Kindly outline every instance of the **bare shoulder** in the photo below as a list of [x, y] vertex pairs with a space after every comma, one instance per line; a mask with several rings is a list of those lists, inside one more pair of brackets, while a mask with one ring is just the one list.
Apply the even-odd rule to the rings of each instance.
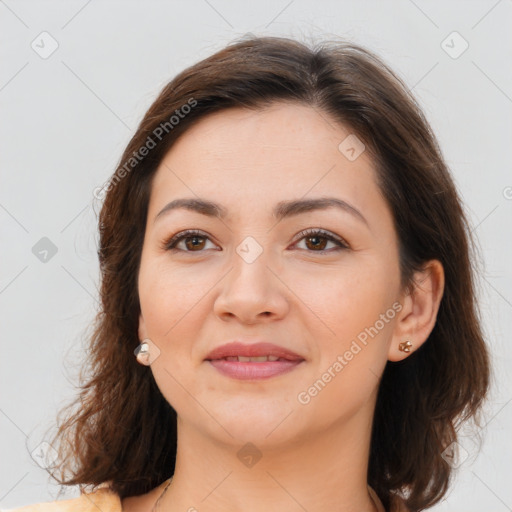
[[120, 500], [116, 494], [105, 488], [101, 488], [91, 493], [85, 494], [75, 498], [63, 500], [59, 500], [32, 504], [16, 508], [6, 509], [0, 509], [0, 512], [98, 512], [98, 508], [103, 512], [122, 512]]
[[99, 509], [102, 512], [146, 512], [151, 509], [164, 489], [167, 481], [164, 482], [147, 493], [142, 495], [125, 498], [121, 500], [119, 496], [107, 487], [98, 488], [93, 492], [85, 493], [78, 497], [70, 499], [31, 504], [16, 508], [4, 509], [0, 509], [0, 512], [98, 512]]

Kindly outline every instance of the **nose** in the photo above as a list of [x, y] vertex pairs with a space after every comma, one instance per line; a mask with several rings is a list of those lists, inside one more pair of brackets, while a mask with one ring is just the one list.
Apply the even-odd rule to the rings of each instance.
[[289, 302], [286, 294], [291, 293], [272, 267], [271, 263], [264, 250], [259, 256], [254, 259], [245, 257], [244, 253], [234, 252], [232, 256], [232, 265], [226, 276], [220, 282], [219, 292], [214, 303], [214, 312], [220, 319], [227, 320], [234, 317], [242, 323], [251, 324], [274, 321], [283, 318], [289, 309]]

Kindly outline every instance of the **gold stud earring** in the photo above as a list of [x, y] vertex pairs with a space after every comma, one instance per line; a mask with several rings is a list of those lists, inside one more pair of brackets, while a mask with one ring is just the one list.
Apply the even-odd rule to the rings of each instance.
[[399, 345], [399, 350], [404, 352], [408, 353], [411, 351], [412, 343], [409, 341], [405, 341], [407, 342], [401, 342]]

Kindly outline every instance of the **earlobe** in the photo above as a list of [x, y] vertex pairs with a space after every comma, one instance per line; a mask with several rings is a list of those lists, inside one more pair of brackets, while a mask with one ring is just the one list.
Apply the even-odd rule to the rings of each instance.
[[403, 308], [397, 320], [388, 354], [388, 361], [399, 361], [404, 359], [414, 352], [427, 340], [435, 325], [444, 289], [444, 270], [442, 264], [437, 260], [431, 260], [424, 266], [422, 270], [414, 274], [412, 286], [409, 293], [404, 293], [402, 300]]

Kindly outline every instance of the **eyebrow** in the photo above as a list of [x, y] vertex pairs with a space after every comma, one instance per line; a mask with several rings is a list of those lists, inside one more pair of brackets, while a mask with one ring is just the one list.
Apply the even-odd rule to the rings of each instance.
[[[276, 204], [272, 213], [274, 218], [279, 221], [286, 218], [317, 210], [323, 210], [331, 208], [337, 208], [345, 212], [350, 214], [368, 226], [369, 225], [366, 219], [359, 210], [347, 202], [338, 198], [330, 197], [282, 201]], [[155, 217], [154, 223], [165, 214], [171, 211], [179, 209], [186, 209], [206, 216], [224, 219], [228, 216], [228, 210], [219, 204], [209, 200], [198, 198], [179, 198], [168, 203]]]

